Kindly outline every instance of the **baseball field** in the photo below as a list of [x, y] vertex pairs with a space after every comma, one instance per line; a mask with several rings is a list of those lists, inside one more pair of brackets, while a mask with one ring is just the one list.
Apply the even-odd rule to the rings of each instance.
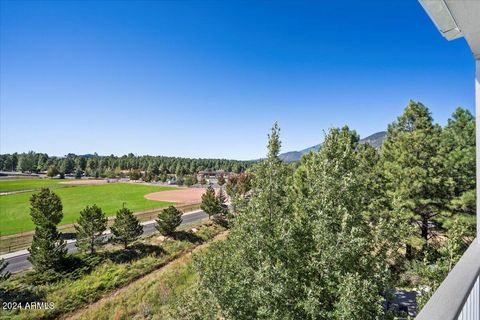
[[[174, 203], [173, 202], [153, 200], [149, 200], [144, 197], [146, 194], [178, 189], [174, 187], [170, 187], [130, 183], [106, 183], [102, 180], [98, 181], [92, 181], [92, 184], [76, 183], [65, 184], [63, 180], [45, 179], [17, 179], [13, 180], [0, 180], [0, 192], [15, 192], [25, 190], [37, 190], [43, 187], [50, 187], [62, 199], [64, 216], [61, 224], [67, 224], [75, 222], [84, 206], [95, 204], [103, 209], [107, 216], [112, 216], [123, 204], [135, 212], [164, 207]], [[30, 219], [29, 200], [34, 191], [0, 195], [0, 235], [2, 236], [34, 230], [34, 225]]]

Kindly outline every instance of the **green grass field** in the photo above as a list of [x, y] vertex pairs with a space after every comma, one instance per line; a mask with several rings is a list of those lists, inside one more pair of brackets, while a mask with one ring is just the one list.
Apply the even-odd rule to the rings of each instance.
[[[164, 207], [173, 204], [168, 202], [153, 201], [144, 199], [144, 195], [153, 192], [171, 190], [176, 188], [136, 184], [116, 183], [111, 184], [79, 186], [66, 188], [57, 188], [54, 192], [58, 194], [62, 201], [64, 209], [64, 217], [61, 224], [67, 224], [75, 222], [79, 215], [80, 210], [86, 206], [95, 204], [99, 206], [103, 209], [107, 216], [112, 216], [124, 203], [127, 207], [135, 212]], [[27, 192], [9, 195], [0, 196], [0, 232], [1, 236], [34, 230], [34, 225], [31, 220], [29, 213], [29, 200], [33, 192]]]
[[9, 192], [27, 190], [36, 190], [45, 187], [52, 189], [64, 187], [68, 187], [68, 185], [61, 184], [59, 183], [66, 180], [52, 179], [25, 179], [16, 179], [0, 180], [0, 192]]

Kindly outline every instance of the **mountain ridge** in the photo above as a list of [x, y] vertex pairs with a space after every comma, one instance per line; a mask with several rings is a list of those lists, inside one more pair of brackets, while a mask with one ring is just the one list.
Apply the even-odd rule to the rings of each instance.
[[[292, 162], [299, 161], [302, 156], [312, 151], [316, 151], [320, 149], [323, 143], [321, 143], [314, 146], [306, 148], [302, 150], [298, 151], [291, 151], [283, 153], [279, 155], [280, 159], [286, 162]], [[376, 149], [380, 148], [384, 141], [387, 133], [386, 131], [380, 131], [359, 140], [360, 143], [368, 143], [372, 145]]]

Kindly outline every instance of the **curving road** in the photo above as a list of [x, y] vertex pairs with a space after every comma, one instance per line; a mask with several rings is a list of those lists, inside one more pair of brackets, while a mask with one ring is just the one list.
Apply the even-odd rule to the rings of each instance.
[[[27, 259], [30, 254], [27, 250], [23, 250], [7, 254], [0, 256], [3, 258], [9, 263], [5, 271], [8, 271], [12, 273], [18, 272], [32, 267], [31, 263]], [[206, 218], [209, 216], [201, 210], [185, 214], [181, 217], [183, 218], [182, 224], [186, 224], [201, 220]], [[150, 235], [156, 231], [155, 226], [155, 221], [150, 221], [142, 222], [143, 228], [143, 235]], [[68, 252], [72, 253], [77, 251], [77, 247], [75, 245], [76, 240], [67, 240], [67, 245], [66, 245]], [[109, 230], [104, 233], [104, 239], [107, 240], [111, 238], [111, 234]]]

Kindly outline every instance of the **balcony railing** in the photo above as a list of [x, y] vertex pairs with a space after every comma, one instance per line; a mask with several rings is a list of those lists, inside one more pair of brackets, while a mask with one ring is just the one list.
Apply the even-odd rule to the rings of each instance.
[[476, 238], [459, 261], [420, 312], [416, 318], [418, 320], [480, 320], [480, 285], [479, 281], [480, 267], [480, 244]]

